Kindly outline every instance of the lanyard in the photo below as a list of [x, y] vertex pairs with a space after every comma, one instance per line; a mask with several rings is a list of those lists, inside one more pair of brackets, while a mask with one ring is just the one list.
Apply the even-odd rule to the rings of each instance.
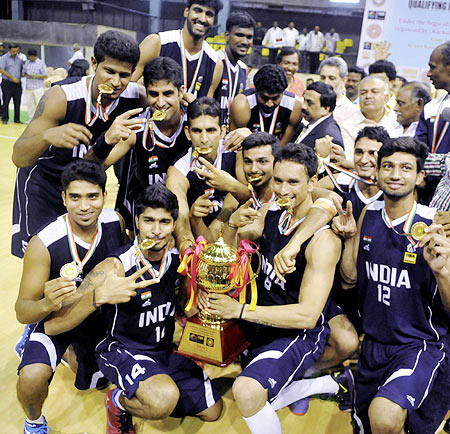
[[[92, 126], [99, 117], [102, 121], [106, 122], [109, 120], [109, 116], [118, 104], [119, 98], [115, 100], [104, 109], [100, 103], [96, 102], [95, 109], [92, 103], [93, 85], [95, 75], [88, 77], [88, 93], [86, 102], [85, 115], [85, 122], [87, 126]], [[95, 110], [94, 114], [91, 113]]]
[[[268, 133], [273, 135], [274, 129], [275, 129], [276, 121], [278, 116], [278, 112], [279, 112], [280, 107], [279, 104], [272, 115], [272, 119]], [[264, 123], [264, 118], [262, 114], [261, 110], [259, 110], [260, 126], [260, 131], [265, 132]]]
[[231, 64], [225, 49], [224, 54], [224, 59], [227, 71], [228, 79], [228, 112], [230, 113], [231, 109], [231, 105], [234, 98], [236, 96], [237, 88], [239, 80], [239, 66], [237, 62], [236, 65], [236, 71], [234, 75], [234, 79], [232, 79], [231, 70]]
[[134, 241], [134, 245], [136, 250], [136, 265], [138, 269], [148, 266], [150, 267], [148, 271], [153, 279], [159, 278], [160, 280], [169, 268], [171, 264], [171, 256], [166, 246], [164, 251], [162, 260], [161, 261], [159, 270], [157, 271], [147, 259], [144, 255], [142, 251], [139, 246], [138, 237], [136, 237]]
[[438, 127], [440, 120], [442, 111], [442, 107], [447, 97], [446, 95], [442, 100], [439, 106], [435, 120], [435, 122], [433, 128], [432, 153], [436, 153], [437, 150], [442, 141], [445, 134], [448, 128], [449, 124], [449, 122], [445, 121], [441, 131], [438, 138]]
[[184, 79], [185, 91], [192, 93], [196, 96], [198, 90], [195, 87], [196, 82], [203, 56], [204, 49], [202, 44], [202, 50], [200, 51], [200, 55], [198, 59], [196, 68], [190, 85], [188, 85], [188, 64], [184, 42], [182, 32], [182, 28], [180, 31], [180, 51], [183, 71]]
[[[172, 137], [175, 136], [175, 137], [170, 144], [166, 144], [158, 142], [155, 138], [154, 131], [154, 122], [151, 118], [151, 114], [150, 109], [147, 117], [147, 121], [144, 128], [143, 143], [144, 150], [151, 151], [154, 149], [155, 145], [164, 148], [172, 148], [181, 130], [183, 122], [183, 116], [181, 116], [180, 121], [180, 126]], [[151, 143], [152, 143], [150, 150], [147, 146], [148, 136], [150, 132]]]
[[[205, 178], [197, 173], [194, 169], [195, 168], [204, 169], [204, 167], [199, 161], [199, 156], [195, 156], [193, 152], [193, 149], [191, 147], [191, 152], [190, 171], [191, 171], [196, 174], [198, 178], [203, 180]], [[222, 154], [220, 149], [221, 145], [220, 145], [218, 150], [217, 148], [217, 155], [213, 165], [216, 169], [221, 167], [221, 160]]]
[[327, 163], [323, 162], [324, 168], [326, 172], [336, 189], [342, 193], [345, 193], [340, 185], [337, 180], [331, 169], [333, 169], [339, 172], [344, 173], [356, 181], [360, 181], [366, 184], [371, 185], [376, 185], [373, 181], [363, 178], [354, 172], [332, 163]]
[[84, 266], [93, 255], [101, 239], [102, 231], [101, 226], [97, 219], [97, 230], [88, 250], [86, 254], [83, 259], [80, 259], [74, 237], [73, 231], [68, 214], [67, 213], [64, 217], [66, 226], [66, 230], [68, 238], [69, 248], [72, 258], [77, 265], [80, 272], [82, 271]]
[[274, 202], [276, 197], [274, 192], [272, 195], [268, 202], [262, 202], [257, 195], [252, 185], [250, 192], [251, 192], [252, 206], [253, 208], [257, 210], [261, 208], [264, 204], [271, 202]]
[[280, 234], [287, 236], [291, 234], [301, 223], [305, 220], [306, 216], [297, 221], [293, 224], [292, 223], [292, 214], [286, 210], [281, 214], [279, 221], [278, 226]]

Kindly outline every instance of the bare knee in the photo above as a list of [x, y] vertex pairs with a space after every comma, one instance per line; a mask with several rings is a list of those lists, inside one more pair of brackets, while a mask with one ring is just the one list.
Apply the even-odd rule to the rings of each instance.
[[223, 409], [223, 402], [221, 398], [219, 401], [218, 401], [212, 406], [197, 414], [197, 417], [206, 422], [211, 422], [215, 421], [219, 419], [222, 413]]
[[37, 363], [25, 366], [20, 370], [19, 375], [17, 386], [19, 393], [19, 391], [25, 394], [30, 395], [41, 392], [43, 388], [47, 389], [51, 377], [53, 373], [52, 368], [46, 364]]
[[345, 315], [340, 315], [335, 317], [329, 321], [331, 332], [330, 338], [328, 343], [334, 350], [341, 362], [347, 359], [357, 351], [359, 343], [359, 338], [355, 328]]
[[264, 389], [259, 382], [252, 378], [241, 376], [235, 380], [233, 387], [233, 392], [236, 403], [241, 413], [245, 417], [249, 417], [254, 415], [262, 408], [263, 408], [268, 398], [267, 390]]
[[369, 408], [369, 416], [371, 428], [373, 434], [400, 434], [404, 433], [404, 426], [407, 414], [406, 410], [401, 407], [397, 404], [385, 398], [375, 398], [372, 402]]

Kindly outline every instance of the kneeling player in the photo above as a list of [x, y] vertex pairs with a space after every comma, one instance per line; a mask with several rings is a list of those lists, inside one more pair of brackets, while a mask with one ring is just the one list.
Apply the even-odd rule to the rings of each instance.
[[[153, 420], [161, 419], [171, 415], [179, 416], [190, 415], [198, 417], [205, 421], [212, 421], [219, 418], [222, 410], [222, 401], [205, 372], [191, 360], [174, 353], [172, 342], [175, 324], [176, 287], [180, 285], [177, 270], [179, 263], [178, 250], [168, 248], [178, 214], [178, 203], [175, 195], [159, 183], [146, 188], [136, 201], [136, 226], [140, 233], [134, 242], [126, 245], [96, 267], [81, 286], [86, 293], [77, 305], [71, 306], [62, 316], [56, 317], [46, 323], [46, 330], [52, 334], [67, 331], [99, 308], [108, 330], [107, 337], [97, 345], [98, 363], [107, 378], [119, 387], [107, 393], [105, 402], [107, 411], [107, 433], [112, 434], [117, 432], [134, 433], [131, 422], [131, 415]], [[154, 246], [146, 249], [145, 243], [154, 242]], [[135, 282], [140, 275], [142, 280]]]

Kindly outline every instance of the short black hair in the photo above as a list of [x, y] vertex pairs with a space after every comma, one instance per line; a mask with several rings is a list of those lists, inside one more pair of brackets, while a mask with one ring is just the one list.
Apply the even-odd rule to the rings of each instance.
[[255, 132], [250, 135], [243, 140], [242, 145], [242, 153], [248, 150], [256, 147], [270, 145], [272, 148], [272, 152], [274, 156], [279, 147], [280, 143], [277, 137], [273, 135], [266, 132]]
[[135, 203], [135, 216], [139, 217], [148, 207], [155, 209], [162, 208], [169, 212], [174, 220], [176, 221], [179, 209], [178, 202], [176, 195], [169, 190], [166, 186], [159, 182], [146, 187], [139, 195]]
[[424, 163], [428, 155], [428, 149], [427, 145], [415, 138], [411, 137], [403, 136], [404, 137], [393, 138], [389, 139], [380, 149], [378, 152], [378, 167], [381, 167], [381, 162], [383, 158], [390, 156], [397, 152], [401, 152], [411, 154], [416, 157], [417, 165], [417, 172], [421, 171], [424, 167]]
[[96, 162], [84, 159], [78, 159], [68, 164], [64, 169], [61, 175], [61, 183], [65, 192], [71, 182], [80, 180], [89, 182], [95, 185], [99, 185], [104, 193], [105, 191], [107, 177], [103, 165]]
[[300, 57], [298, 52], [294, 47], [286, 46], [287, 47], [282, 47], [278, 52], [277, 56], [276, 61], [278, 65], [280, 64], [283, 58], [283, 57], [288, 56], [293, 54], [297, 54], [300, 62]]
[[226, 22], [226, 31], [230, 33], [233, 27], [248, 28], [252, 28], [254, 31], [256, 27], [256, 23], [253, 17], [248, 13], [244, 11], [235, 11], [231, 12]]
[[401, 83], [407, 84], [408, 82], [408, 80], [404, 77], [400, 75], [396, 75], [396, 79], [400, 79], [399, 80], [403, 82]]
[[292, 161], [296, 163], [304, 165], [307, 171], [309, 178], [313, 176], [317, 173], [318, 165], [317, 155], [313, 149], [303, 144], [299, 143], [289, 143], [279, 148], [275, 155], [274, 166], [277, 162], [286, 161]]
[[429, 89], [427, 85], [421, 82], [415, 81], [411, 81], [413, 82], [407, 82], [403, 84], [401, 88], [410, 88], [411, 90], [411, 96], [416, 102], [419, 98], [423, 100], [424, 104], [427, 104], [431, 99], [430, 93]]
[[188, 0], [186, 6], [189, 9], [193, 4], [197, 4], [202, 6], [206, 6], [212, 8], [215, 12], [216, 15], [223, 7], [223, 2], [220, 0]]
[[367, 74], [365, 73], [364, 69], [361, 68], [356, 65], [350, 65], [348, 68], [348, 73], [356, 73], [361, 75], [361, 79], [365, 78]]
[[33, 48], [30, 48], [27, 52], [28, 55], [33, 56], [37, 56], [37, 50]]
[[20, 48], [20, 45], [13, 43], [9, 44], [8, 47], [9, 49], [16, 48]]
[[68, 77], [74, 77], [83, 76], [87, 75], [87, 71], [89, 68], [89, 64], [87, 60], [83, 59], [77, 59], [72, 62], [72, 64], [69, 69], [68, 73]]
[[448, 41], [438, 46], [441, 48], [442, 60], [442, 64], [445, 66], [450, 65], [450, 41]]
[[106, 56], [113, 59], [132, 64], [134, 69], [139, 60], [140, 52], [138, 43], [130, 36], [122, 32], [114, 30], [110, 30], [103, 33], [98, 37], [94, 47], [94, 56], [97, 62], [100, 63], [104, 61]]
[[397, 74], [396, 75], [396, 70], [395, 66], [392, 62], [385, 60], [378, 60], [369, 66], [369, 74], [382, 73], [386, 73], [387, 76], [389, 81], [391, 81], [395, 79]]
[[308, 85], [306, 90], [314, 91], [320, 94], [320, 103], [321, 107], [329, 107], [331, 113], [335, 109], [336, 105], [336, 94], [331, 86], [323, 82], [318, 81], [312, 83]]
[[165, 80], [173, 84], [179, 90], [184, 83], [183, 72], [181, 65], [171, 58], [167, 57], [158, 57], [153, 59], [145, 65], [143, 73], [144, 85], [146, 89], [150, 84], [161, 80]]
[[355, 141], [355, 145], [360, 139], [365, 138], [371, 139], [381, 143], [384, 145], [390, 138], [389, 134], [385, 128], [381, 126], [367, 126], [360, 130], [357, 135]]
[[219, 103], [215, 99], [208, 97], [202, 97], [197, 99], [190, 103], [187, 109], [187, 119], [188, 125], [190, 125], [190, 121], [199, 117], [203, 115], [206, 116], [217, 117], [220, 125], [221, 110]]
[[288, 86], [288, 81], [286, 75], [284, 71], [280, 66], [271, 64], [267, 64], [260, 68], [256, 73], [253, 80], [256, 91], [260, 92], [262, 91], [266, 91], [270, 93], [282, 93]]

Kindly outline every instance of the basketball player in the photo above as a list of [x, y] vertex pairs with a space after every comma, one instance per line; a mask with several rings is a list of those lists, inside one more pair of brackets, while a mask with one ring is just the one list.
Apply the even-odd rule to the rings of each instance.
[[152, 59], [159, 56], [170, 57], [182, 66], [184, 79], [185, 96], [186, 102], [192, 102], [193, 98], [205, 96], [213, 97], [222, 77], [222, 64], [219, 60], [217, 53], [205, 40], [207, 34], [213, 25], [215, 16], [223, 7], [222, 0], [188, 0], [184, 13], [185, 22], [182, 29], [172, 30], [148, 35], [140, 45], [141, 54], [137, 68], [133, 75], [133, 80], [136, 81], [142, 76], [145, 65]]
[[[347, 214], [340, 210], [340, 214], [333, 222], [335, 231], [346, 237], [341, 266], [341, 274], [346, 283], [357, 283], [360, 310], [365, 337], [358, 366], [356, 406], [355, 419], [360, 432], [389, 433], [405, 433], [408, 429], [408, 414], [419, 408], [432, 386], [445, 355], [442, 337], [448, 330], [448, 310], [450, 306], [450, 283], [449, 266], [450, 243], [446, 238], [442, 227], [434, 225], [427, 229], [423, 227], [431, 224], [435, 210], [416, 203], [414, 193], [415, 187], [422, 182], [424, 176], [423, 165], [428, 152], [424, 144], [411, 137], [400, 137], [386, 142], [378, 152], [378, 184], [383, 192], [384, 202], [377, 201], [369, 205], [362, 213], [357, 226], [351, 212], [351, 203], [347, 201]], [[421, 239], [420, 226], [425, 236]]]
[[[168, 248], [178, 214], [177, 197], [159, 182], [146, 188], [136, 201], [136, 225], [140, 233], [135, 241], [121, 248], [96, 267], [84, 282], [82, 287], [85, 294], [77, 304], [68, 308], [63, 316], [56, 317], [46, 323], [46, 329], [53, 334], [70, 329], [100, 308], [101, 317], [106, 324], [108, 332], [106, 338], [97, 345], [98, 364], [108, 379], [119, 388], [108, 391], [105, 401], [107, 413], [107, 434], [122, 432], [133, 434], [131, 415], [154, 420], [166, 418], [171, 414], [180, 417], [187, 415], [196, 416], [205, 421], [218, 420], [222, 410], [222, 400], [212, 385], [206, 373], [192, 360], [173, 352], [174, 315], [176, 303], [176, 289], [181, 285], [177, 269], [179, 265], [178, 250]], [[156, 244], [145, 250], [145, 243], [151, 240]], [[143, 280], [134, 283], [140, 275]]]
[[[99, 36], [94, 47], [92, 62], [95, 72], [93, 76], [81, 77], [75, 82], [55, 86], [48, 90], [39, 103], [34, 117], [14, 145], [12, 160], [19, 169], [17, 174], [13, 215], [13, 230], [12, 253], [17, 256], [22, 257], [29, 239], [39, 229], [65, 212], [65, 208], [61, 198], [61, 172], [68, 163], [79, 158], [89, 158], [102, 162], [121, 138], [127, 138], [135, 127], [144, 123], [143, 119], [129, 119], [143, 110], [139, 108], [140, 98], [138, 84], [130, 83], [131, 75], [139, 58], [139, 49], [137, 43], [129, 36], [117, 31], [108, 31]], [[99, 85], [108, 85], [114, 93], [102, 94], [99, 104]]]
[[63, 190], [62, 199], [68, 213], [61, 216], [38, 232], [30, 241], [24, 256], [23, 269], [19, 292], [15, 307], [18, 320], [24, 324], [31, 324], [31, 331], [26, 341], [18, 371], [17, 394], [26, 416], [24, 433], [44, 433], [49, 429], [42, 413], [42, 407], [47, 396], [50, 381], [68, 346], [72, 344], [77, 355], [78, 367], [75, 385], [81, 390], [95, 387], [99, 378], [103, 377], [95, 362], [94, 351], [95, 346], [101, 338], [103, 329], [94, 317], [70, 332], [54, 337], [46, 335], [44, 331], [44, 320], [59, 309], [65, 304], [74, 299], [77, 287], [94, 266], [105, 259], [110, 248], [118, 248], [123, 242], [123, 225], [119, 217], [113, 210], [103, 209], [105, 195], [106, 174], [100, 164], [86, 160], [77, 160], [66, 167], [62, 175]]

